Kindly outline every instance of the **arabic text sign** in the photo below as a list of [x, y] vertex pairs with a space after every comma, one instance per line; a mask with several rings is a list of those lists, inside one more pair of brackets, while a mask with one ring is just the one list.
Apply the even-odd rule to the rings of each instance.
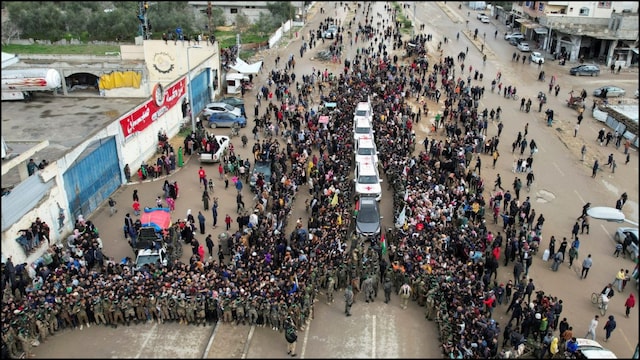
[[164, 91], [163, 96], [163, 100], [160, 106], [152, 99], [147, 100], [144, 104], [120, 120], [123, 133], [125, 139], [129, 138], [134, 133], [142, 131], [148, 127], [152, 122], [156, 120], [167, 112], [177, 104], [185, 93], [186, 89], [186, 82], [184, 78], [179, 81]]

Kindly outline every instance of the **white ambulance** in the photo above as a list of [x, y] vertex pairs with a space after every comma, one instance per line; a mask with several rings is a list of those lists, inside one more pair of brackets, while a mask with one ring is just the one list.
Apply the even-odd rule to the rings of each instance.
[[355, 154], [355, 159], [356, 163], [368, 160], [369, 159], [373, 159], [374, 165], [377, 166], [378, 162], [378, 153], [373, 137], [367, 136], [363, 136], [356, 141]]
[[384, 181], [380, 178], [376, 164], [374, 164], [373, 157], [360, 162], [356, 162], [355, 172], [355, 176], [354, 180], [356, 193], [362, 196], [370, 196], [375, 197], [376, 201], [380, 201], [382, 195], [381, 184]]

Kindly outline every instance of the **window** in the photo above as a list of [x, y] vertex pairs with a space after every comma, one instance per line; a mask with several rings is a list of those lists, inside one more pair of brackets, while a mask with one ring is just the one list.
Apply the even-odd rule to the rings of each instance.
[[611, 2], [609, 1], [602, 1], [598, 2], [598, 8], [607, 8], [605, 9], [611, 8]]
[[579, 15], [582, 16], [588, 16], [589, 14], [589, 8], [585, 7], [581, 7], [583, 8], [580, 8]]
[[232, 14], [236, 14], [238, 13], [238, 9], [236, 8], [230, 8], [230, 13]]

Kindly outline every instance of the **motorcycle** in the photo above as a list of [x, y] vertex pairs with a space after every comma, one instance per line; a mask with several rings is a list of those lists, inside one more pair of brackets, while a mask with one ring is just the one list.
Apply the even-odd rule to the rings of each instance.
[[235, 124], [234, 124], [231, 129], [230, 139], [231, 138], [232, 138], [239, 135], [239, 125]]
[[582, 97], [577, 97], [571, 96], [567, 101], [567, 105], [572, 108], [576, 110], [580, 109], [580, 108], [584, 109], [585, 106]]

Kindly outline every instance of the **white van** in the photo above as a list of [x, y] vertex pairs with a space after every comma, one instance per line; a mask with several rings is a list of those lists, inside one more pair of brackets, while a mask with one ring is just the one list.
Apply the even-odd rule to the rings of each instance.
[[378, 152], [374, 141], [372, 137], [367, 136], [363, 136], [356, 141], [355, 155], [355, 159], [356, 163], [358, 162], [365, 161], [369, 159], [373, 159], [374, 165], [377, 166], [378, 162]]
[[372, 123], [371, 119], [367, 117], [355, 116], [354, 119], [354, 143], [361, 137], [367, 136], [373, 139], [373, 134], [375, 131], [373, 130]]
[[373, 110], [370, 102], [366, 101], [368, 102], [359, 102], [356, 107], [354, 114], [354, 117], [366, 117], [370, 119], [370, 121], [373, 117]]
[[382, 195], [381, 184], [383, 181], [379, 176], [377, 167], [373, 162], [373, 157], [360, 162], [356, 162], [355, 173], [355, 178], [354, 180], [356, 193], [362, 196], [370, 196], [375, 197], [376, 201], [380, 201]]

